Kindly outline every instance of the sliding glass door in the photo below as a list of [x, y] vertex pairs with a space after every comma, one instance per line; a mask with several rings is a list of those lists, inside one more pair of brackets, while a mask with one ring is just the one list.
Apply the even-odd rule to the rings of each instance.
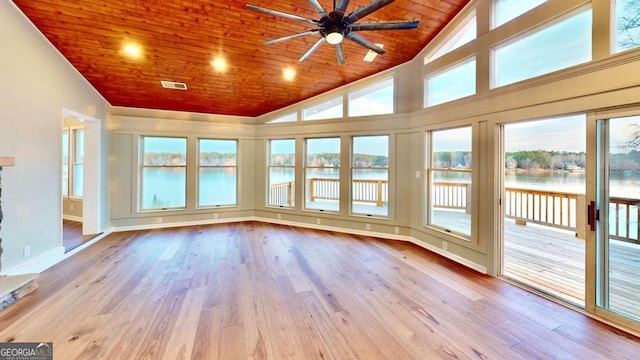
[[597, 191], [596, 199], [589, 207], [589, 218], [592, 230], [596, 232], [596, 301], [597, 311], [604, 310], [604, 314], [622, 317], [632, 326], [640, 321], [640, 229], [638, 225], [640, 218], [639, 208], [640, 204], [640, 113], [638, 115], [597, 120], [597, 140], [598, 154], [596, 162], [598, 171], [596, 183]]

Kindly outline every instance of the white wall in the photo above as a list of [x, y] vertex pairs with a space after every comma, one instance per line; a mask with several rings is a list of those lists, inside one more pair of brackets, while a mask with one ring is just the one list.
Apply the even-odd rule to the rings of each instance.
[[[3, 239], [2, 272], [7, 272], [33, 262], [43, 261], [61, 251], [61, 208], [60, 169], [62, 110], [67, 109], [99, 119], [105, 119], [107, 103], [22, 14], [11, 1], [1, 1], [0, 6], [0, 47], [2, 51], [0, 58], [0, 146], [0, 155], [15, 157], [16, 166], [3, 169], [3, 206], [4, 218], [0, 235]], [[24, 246], [31, 247], [31, 257], [23, 257]], [[108, 149], [104, 147], [102, 163], [106, 164]], [[108, 202], [104, 201], [102, 214], [108, 214]], [[100, 173], [105, 180], [107, 169], [104, 164]], [[107, 131], [103, 131], [103, 144], [108, 135]], [[106, 184], [101, 191], [107, 195]], [[102, 219], [103, 226], [108, 220]]]

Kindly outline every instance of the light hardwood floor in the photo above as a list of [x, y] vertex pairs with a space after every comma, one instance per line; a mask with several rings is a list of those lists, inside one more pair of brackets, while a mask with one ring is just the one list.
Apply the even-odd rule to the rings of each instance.
[[115, 233], [43, 273], [39, 278], [40, 288], [0, 314], [0, 342], [53, 341], [55, 359], [462, 359], [638, 359], [640, 340], [504, 282], [469, 270], [411, 244], [328, 232], [251, 222], [161, 230]]
[[68, 252], [74, 249], [88, 241], [100, 235], [101, 234], [87, 235], [82, 235], [82, 229], [83, 223], [81, 222], [74, 221], [63, 219], [63, 245], [65, 248], [65, 252]]

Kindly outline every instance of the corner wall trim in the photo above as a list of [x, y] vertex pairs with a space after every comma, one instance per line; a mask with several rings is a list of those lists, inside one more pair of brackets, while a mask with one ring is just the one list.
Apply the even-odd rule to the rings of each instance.
[[272, 224], [286, 225], [290, 226], [320, 230], [331, 231], [356, 235], [368, 236], [392, 240], [407, 241], [425, 249], [447, 258], [453, 261], [483, 274], [487, 274], [487, 268], [460, 256], [419, 240], [410, 236], [384, 233], [320, 225], [290, 221], [259, 217], [253, 216], [247, 217], [220, 219], [170, 223], [140, 225], [117, 227], [113, 227], [113, 232], [118, 232], [138, 230], [146, 230], [187, 226], [206, 225], [215, 224], [254, 221]]

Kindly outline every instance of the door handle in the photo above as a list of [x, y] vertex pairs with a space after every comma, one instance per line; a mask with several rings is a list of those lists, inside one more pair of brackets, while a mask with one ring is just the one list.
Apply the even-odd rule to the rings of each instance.
[[599, 211], [596, 210], [596, 206], [595, 201], [590, 201], [590, 203], [588, 206], [588, 211], [587, 220], [591, 231], [595, 231], [596, 229], [596, 221], [598, 220], [599, 216]]

